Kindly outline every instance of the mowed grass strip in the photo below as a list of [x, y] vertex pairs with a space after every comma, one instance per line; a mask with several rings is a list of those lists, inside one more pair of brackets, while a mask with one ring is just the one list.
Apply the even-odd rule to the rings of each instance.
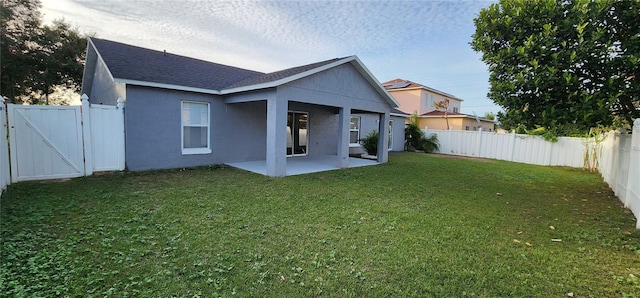
[[350, 297], [463, 296], [492, 297], [636, 297], [640, 291], [640, 232], [635, 229], [635, 217], [619, 203], [599, 175], [576, 169], [534, 166], [500, 161], [453, 158], [444, 156], [407, 153], [391, 155], [388, 164], [281, 178], [270, 178], [226, 167], [207, 167], [179, 170], [105, 174], [59, 182], [24, 182], [11, 185], [1, 198], [1, 238], [0, 293], [4, 296], [235, 296], [272, 297], [329, 296]]

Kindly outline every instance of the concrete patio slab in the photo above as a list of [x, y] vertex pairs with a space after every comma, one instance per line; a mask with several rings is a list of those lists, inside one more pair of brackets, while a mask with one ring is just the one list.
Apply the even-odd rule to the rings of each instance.
[[[339, 169], [338, 165], [338, 159], [337, 155], [328, 155], [330, 156], [310, 157], [291, 157], [287, 158], [286, 169], [286, 176], [305, 174]], [[251, 161], [227, 163], [227, 165], [259, 174], [266, 175], [266, 160], [258, 160], [256, 161]], [[379, 164], [377, 161], [350, 157], [348, 161], [348, 168], [375, 165]]]

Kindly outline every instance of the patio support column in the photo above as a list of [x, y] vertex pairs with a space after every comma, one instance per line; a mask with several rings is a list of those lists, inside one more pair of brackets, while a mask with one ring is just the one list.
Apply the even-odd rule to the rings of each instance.
[[273, 177], [281, 177], [286, 176], [286, 145], [287, 139], [286, 132], [288, 103], [286, 99], [279, 98], [276, 94], [275, 96], [270, 96], [267, 100], [267, 127], [266, 150], [266, 175]]
[[337, 168], [348, 168], [349, 152], [349, 136], [350, 138], [349, 132], [351, 112], [351, 109], [347, 107], [339, 108], [338, 131], [338, 146], [337, 150], [338, 160]]
[[379, 115], [379, 122], [378, 120], [379, 126], [378, 130], [379, 132], [379, 136], [377, 154], [377, 162], [384, 163], [388, 161], [388, 150], [389, 124], [390, 116], [388, 112], [385, 113]]

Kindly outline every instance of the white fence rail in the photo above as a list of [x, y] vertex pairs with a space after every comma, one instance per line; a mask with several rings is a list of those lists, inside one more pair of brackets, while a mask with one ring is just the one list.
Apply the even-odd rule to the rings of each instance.
[[[426, 135], [436, 134], [440, 143], [439, 153], [487, 158], [540, 165], [556, 166], [581, 167], [585, 166], [585, 154], [597, 143], [591, 138], [582, 138], [560, 137], [556, 143], [548, 142], [539, 136], [523, 135], [513, 133], [507, 134], [501, 134], [492, 132], [447, 130], [424, 130]], [[603, 178], [627, 208], [631, 210], [638, 220], [636, 226], [640, 230], [640, 118], [635, 123], [632, 135], [624, 135], [614, 132], [608, 133], [596, 149], [599, 155], [596, 166]]]

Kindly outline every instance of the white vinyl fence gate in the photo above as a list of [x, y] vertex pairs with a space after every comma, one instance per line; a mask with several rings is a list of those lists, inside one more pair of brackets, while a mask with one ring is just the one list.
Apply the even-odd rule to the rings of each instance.
[[31, 106], [7, 104], [10, 146], [11, 182], [48, 179], [69, 178], [90, 175], [95, 171], [125, 170], [124, 145], [124, 123], [123, 104], [120, 100], [118, 106], [90, 105], [85, 94], [81, 106]]

